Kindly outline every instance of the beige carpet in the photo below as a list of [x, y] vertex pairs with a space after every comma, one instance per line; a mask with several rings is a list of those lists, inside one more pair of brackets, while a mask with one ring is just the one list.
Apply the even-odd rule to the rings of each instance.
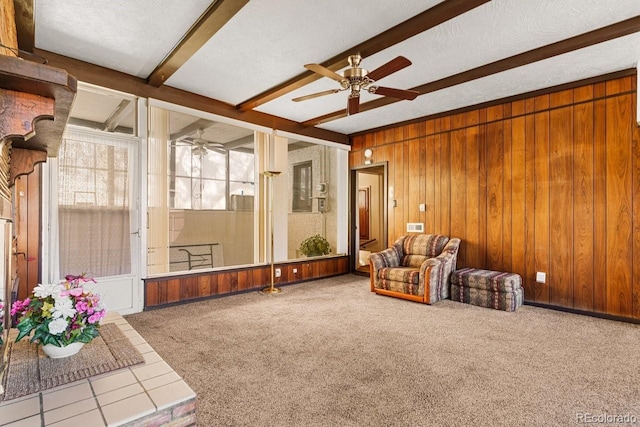
[[445, 300], [432, 306], [371, 294], [367, 277], [347, 275], [285, 287], [280, 295], [266, 296], [255, 292], [126, 316], [131, 324], [198, 394], [198, 426], [398, 426], [523, 426], [576, 425], [578, 420], [609, 415], [640, 417], [640, 326], [526, 306], [512, 314]]

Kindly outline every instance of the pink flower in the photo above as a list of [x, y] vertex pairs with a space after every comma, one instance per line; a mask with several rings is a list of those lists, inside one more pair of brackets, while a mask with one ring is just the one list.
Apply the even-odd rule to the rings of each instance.
[[87, 312], [88, 308], [88, 306], [87, 302], [83, 301], [78, 301], [75, 307], [78, 313], [83, 313]]
[[89, 315], [88, 321], [90, 324], [94, 324], [100, 321], [104, 316], [104, 311], [105, 310], [96, 312], [90, 316]]
[[28, 307], [31, 301], [30, 298], [26, 298], [25, 300], [21, 301], [19, 300], [14, 302], [11, 309], [10, 314], [13, 316], [17, 314], [22, 314]]
[[61, 296], [66, 296], [70, 295], [76, 297], [81, 297], [84, 291], [83, 288], [79, 287], [76, 288], [72, 288], [61, 292]]

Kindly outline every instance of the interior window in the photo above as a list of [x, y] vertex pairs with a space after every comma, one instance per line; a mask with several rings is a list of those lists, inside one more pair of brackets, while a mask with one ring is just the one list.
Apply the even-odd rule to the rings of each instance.
[[150, 274], [187, 271], [255, 263], [254, 245], [255, 237], [254, 233], [255, 153], [254, 131], [204, 118], [150, 106], [149, 181], [149, 201], [148, 270]]
[[308, 161], [300, 164], [293, 165], [293, 203], [292, 210], [295, 212], [311, 212], [312, 210], [311, 200], [312, 186], [312, 161]]

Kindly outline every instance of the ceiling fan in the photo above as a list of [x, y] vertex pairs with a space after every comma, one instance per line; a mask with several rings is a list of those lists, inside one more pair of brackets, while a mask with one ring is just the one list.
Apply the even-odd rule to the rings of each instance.
[[359, 67], [362, 57], [358, 54], [349, 56], [348, 60], [350, 67], [344, 71], [342, 76], [339, 74], [319, 64], [306, 64], [304, 67], [314, 72], [337, 81], [341, 84], [341, 89], [333, 89], [295, 98], [291, 100], [297, 102], [344, 91], [350, 90], [348, 98], [347, 109], [347, 114], [349, 115], [358, 113], [360, 104], [360, 91], [365, 90], [371, 93], [400, 99], [411, 100], [415, 99], [420, 93], [416, 91], [391, 88], [374, 85], [376, 81], [381, 79], [410, 65], [411, 61], [401, 55], [370, 72], [364, 69]]
[[192, 138], [184, 138], [178, 141], [185, 142], [192, 146], [192, 152], [193, 154], [202, 156], [207, 154], [208, 151], [213, 151], [223, 155], [226, 151], [223, 144], [207, 140], [203, 138], [204, 130], [203, 128], [198, 128], [196, 131], [196, 137]]

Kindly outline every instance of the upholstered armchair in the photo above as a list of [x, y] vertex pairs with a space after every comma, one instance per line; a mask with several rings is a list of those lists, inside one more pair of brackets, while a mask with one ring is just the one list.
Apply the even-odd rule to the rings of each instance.
[[457, 254], [461, 240], [441, 235], [429, 234], [420, 234], [400, 237], [390, 248], [370, 255], [370, 269], [371, 291], [378, 294], [397, 297], [430, 304], [449, 297], [451, 273], [456, 270]]

